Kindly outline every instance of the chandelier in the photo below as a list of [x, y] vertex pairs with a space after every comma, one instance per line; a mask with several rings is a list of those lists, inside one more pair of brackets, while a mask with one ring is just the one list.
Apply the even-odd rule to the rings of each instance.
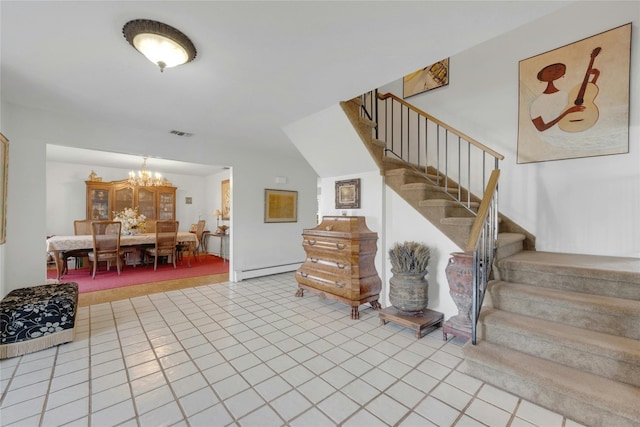
[[128, 181], [131, 185], [138, 186], [159, 186], [170, 185], [170, 183], [157, 172], [155, 174], [148, 171], [146, 164], [147, 158], [145, 157], [142, 165], [142, 169], [137, 172], [131, 171], [129, 173], [129, 177]]

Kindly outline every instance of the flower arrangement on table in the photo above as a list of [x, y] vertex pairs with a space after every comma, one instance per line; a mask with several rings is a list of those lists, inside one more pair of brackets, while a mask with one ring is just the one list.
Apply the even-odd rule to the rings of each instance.
[[146, 225], [146, 216], [138, 213], [138, 209], [137, 207], [133, 209], [128, 207], [119, 212], [114, 212], [114, 221], [118, 221], [122, 223], [121, 230], [121, 235], [132, 235], [140, 233], [144, 233]]

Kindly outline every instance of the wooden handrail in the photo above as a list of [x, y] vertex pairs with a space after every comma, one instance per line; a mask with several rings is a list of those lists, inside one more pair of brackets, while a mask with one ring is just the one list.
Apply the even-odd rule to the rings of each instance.
[[435, 123], [439, 126], [451, 132], [467, 141], [478, 148], [499, 160], [504, 160], [504, 156], [487, 147], [479, 142], [459, 131], [453, 128], [414, 106], [406, 102], [402, 99], [391, 93], [384, 94], [378, 94], [378, 98], [382, 100], [389, 98], [393, 99], [400, 103], [409, 109]]
[[471, 252], [476, 250], [480, 236], [488, 215], [490, 206], [496, 190], [500, 173], [500, 169], [494, 169], [491, 174], [482, 200], [478, 209], [477, 215], [469, 236], [465, 250]]

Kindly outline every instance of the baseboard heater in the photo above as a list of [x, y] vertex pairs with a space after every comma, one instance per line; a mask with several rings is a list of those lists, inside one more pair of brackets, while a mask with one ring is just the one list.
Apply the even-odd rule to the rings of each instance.
[[247, 279], [282, 273], [287, 272], [294, 271], [302, 265], [303, 261], [298, 262], [266, 267], [262, 267], [250, 269], [242, 270], [236, 270], [236, 281], [241, 281]]

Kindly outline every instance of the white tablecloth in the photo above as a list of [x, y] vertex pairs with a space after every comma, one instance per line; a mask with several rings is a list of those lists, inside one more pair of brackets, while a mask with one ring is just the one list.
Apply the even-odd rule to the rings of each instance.
[[[65, 251], [83, 249], [91, 249], [93, 245], [92, 235], [72, 235], [70, 236], [53, 236], [47, 239], [47, 252], [58, 251]], [[138, 235], [128, 236], [121, 236], [121, 246], [132, 246], [146, 244], [155, 244], [155, 233], [143, 233]], [[178, 232], [176, 240], [180, 243], [185, 243], [190, 242], [198, 245], [197, 237], [194, 233], [184, 232]]]

